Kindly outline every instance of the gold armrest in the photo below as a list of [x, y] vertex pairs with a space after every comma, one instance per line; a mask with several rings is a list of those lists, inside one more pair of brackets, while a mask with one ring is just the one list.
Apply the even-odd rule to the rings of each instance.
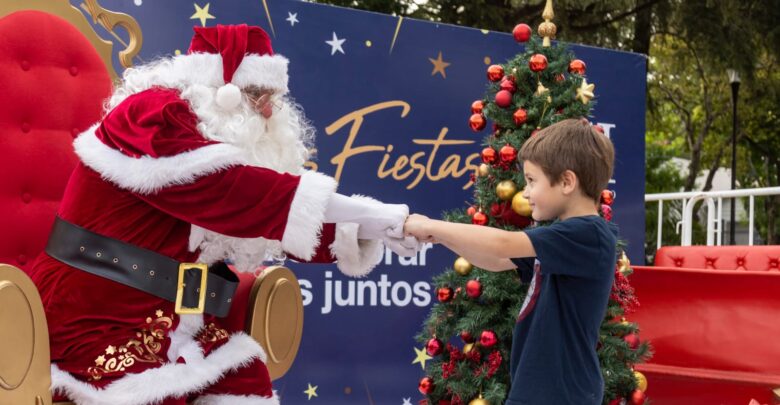
[[10, 265], [0, 264], [0, 342], [4, 342], [0, 347], [0, 404], [23, 404], [52, 405], [52, 400], [49, 388], [51, 383], [50, 354], [47, 324], [39, 293], [32, 282], [23, 271]]
[[250, 294], [247, 315], [246, 332], [259, 342], [266, 352], [267, 356], [267, 365], [272, 381], [282, 377], [290, 368], [297, 354], [302, 336], [303, 318], [303, 306], [300, 288], [297, 278], [289, 268], [274, 266], [266, 269], [260, 277], [255, 281]]

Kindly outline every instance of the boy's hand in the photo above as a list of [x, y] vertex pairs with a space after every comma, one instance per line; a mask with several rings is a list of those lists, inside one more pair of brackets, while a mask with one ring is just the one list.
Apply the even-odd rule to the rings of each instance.
[[411, 214], [406, 220], [404, 227], [404, 234], [413, 236], [423, 242], [428, 242], [437, 243], [437, 242], [431, 233], [431, 226], [432, 220], [425, 216], [418, 214]]

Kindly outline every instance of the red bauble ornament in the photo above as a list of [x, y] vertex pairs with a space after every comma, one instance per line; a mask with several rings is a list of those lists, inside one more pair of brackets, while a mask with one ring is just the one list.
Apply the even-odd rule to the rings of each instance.
[[520, 43], [527, 42], [530, 38], [532, 34], [532, 30], [530, 26], [526, 24], [522, 23], [515, 26], [513, 30], [513, 36], [516, 41]]
[[520, 108], [515, 111], [513, 115], [513, 119], [516, 125], [520, 125], [524, 124], [527, 120], [527, 111], [524, 109]]
[[465, 342], [463, 343], [473, 343], [475, 340], [471, 333], [467, 331], [462, 331], [460, 334], [461, 339]]
[[494, 149], [490, 147], [487, 147], [483, 149], [481, 154], [483, 162], [487, 164], [491, 164], [495, 162], [497, 157], [495, 149]]
[[604, 134], [605, 133], [603, 127], [597, 124], [595, 125], [593, 125], [593, 129], [602, 134]]
[[438, 402], [439, 405], [451, 405], [451, 402], [452, 401], [443, 399]]
[[612, 220], [612, 209], [609, 205], [603, 204], [602, 203], [601, 208], [601, 209], [603, 216], [605, 220], [610, 221]]
[[501, 90], [496, 93], [495, 98], [495, 102], [499, 107], [503, 108], [510, 107], [512, 100], [512, 92], [505, 90]]
[[631, 402], [632, 405], [641, 405], [645, 404], [646, 400], [646, 394], [642, 391], [637, 389], [633, 391], [630, 398]]
[[500, 80], [504, 77], [504, 70], [502, 66], [498, 65], [492, 65], [488, 67], [487, 72], [487, 78], [492, 82], [496, 82]]
[[578, 59], [575, 59], [570, 62], [568, 71], [573, 74], [584, 75], [586, 70], [586, 65], [583, 61]]
[[434, 384], [432, 379], [429, 377], [425, 377], [420, 380], [418, 387], [419, 392], [424, 395], [428, 395], [433, 392], [434, 388]]
[[488, 218], [485, 214], [481, 212], [478, 212], [473, 215], [472, 219], [472, 223], [476, 225], [486, 225], [488, 222]]
[[500, 158], [501, 162], [506, 163], [510, 163], [514, 161], [517, 157], [517, 152], [515, 148], [510, 145], [504, 145], [500, 150]]
[[442, 353], [443, 349], [443, 343], [438, 339], [434, 337], [429, 340], [426, 344], [426, 351], [428, 355], [433, 356], [437, 356]]
[[636, 350], [639, 347], [640, 341], [639, 337], [636, 334], [632, 333], [625, 336], [624, 335], [624, 340], [629, 346], [632, 350]]
[[454, 292], [452, 288], [448, 287], [442, 287], [437, 290], [437, 296], [439, 301], [443, 303], [445, 303], [451, 301], [453, 297]]
[[604, 204], [608, 205], [612, 205], [614, 201], [614, 195], [613, 191], [607, 189], [602, 191], [601, 196], [601, 202]]
[[559, 74], [555, 76], [556, 82], [563, 82], [565, 80], [565, 76], [563, 74]]
[[500, 89], [508, 91], [511, 93], [515, 93], [516, 89], [516, 85], [514, 81], [510, 80], [506, 77], [501, 81], [500, 85]]
[[502, 204], [496, 204], [498, 213], [494, 215], [498, 224], [510, 224], [519, 228], [525, 228], [531, 224], [531, 218], [520, 215], [512, 209], [512, 201], [508, 201]]
[[484, 129], [486, 125], [486, 121], [485, 117], [481, 114], [476, 113], [472, 114], [469, 120], [469, 124], [471, 128], [474, 132], [478, 132]]
[[484, 101], [481, 100], [477, 100], [473, 102], [471, 106], [471, 110], [472, 114], [481, 114], [484, 108]]
[[617, 398], [612, 400], [609, 402], [609, 405], [621, 405], [621, 398]]
[[502, 211], [502, 207], [501, 205], [497, 203], [493, 203], [491, 206], [490, 212], [491, 216], [496, 217], [500, 215]]
[[480, 339], [480, 345], [486, 348], [490, 348], [496, 345], [498, 341], [496, 334], [492, 330], [488, 330], [482, 332]]
[[473, 217], [473, 216], [477, 211], [476, 207], [472, 206], [470, 206], [467, 210], [466, 212], [468, 216]]
[[529, 60], [529, 68], [534, 72], [540, 72], [546, 69], [548, 65], [548, 62], [546, 56], [542, 54], [533, 54]]
[[482, 293], [482, 286], [480, 280], [469, 280], [466, 285], [466, 291], [468, 296], [473, 299], [479, 298]]

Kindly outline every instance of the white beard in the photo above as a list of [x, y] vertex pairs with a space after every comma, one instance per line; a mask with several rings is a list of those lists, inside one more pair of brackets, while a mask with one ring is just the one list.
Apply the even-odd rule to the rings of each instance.
[[194, 85], [181, 92], [181, 97], [189, 101], [199, 120], [197, 128], [208, 139], [234, 145], [246, 152], [248, 161], [251, 165], [294, 174], [301, 174], [306, 161], [310, 156], [310, 149], [312, 144], [314, 131], [304, 119], [298, 106], [288, 99], [278, 101], [279, 108], [275, 110], [270, 118], [266, 119], [254, 110], [247, 98], [243, 97], [241, 103], [234, 111], [228, 112], [222, 111], [215, 101], [216, 89]]
[[[297, 175], [304, 172], [304, 164], [312, 154], [314, 130], [303, 116], [300, 107], [287, 96], [276, 102], [280, 108], [275, 108], [271, 117], [267, 120], [254, 110], [246, 97], [242, 96], [241, 104], [232, 111], [224, 111], [216, 103], [216, 88], [197, 83], [186, 83], [181, 80], [182, 75], [177, 75], [175, 57], [157, 61], [140, 67], [129, 69], [125, 72], [123, 83], [105, 105], [108, 112], [129, 96], [156, 86], [177, 89], [182, 99], [187, 100], [198, 119], [197, 129], [208, 139], [236, 146], [245, 153], [244, 159], [249, 165]], [[266, 261], [281, 263], [286, 257], [280, 241], [261, 238], [239, 238], [223, 235], [192, 224], [189, 243], [190, 251], [200, 250], [199, 262], [210, 264], [229, 258], [239, 271], [251, 272]]]

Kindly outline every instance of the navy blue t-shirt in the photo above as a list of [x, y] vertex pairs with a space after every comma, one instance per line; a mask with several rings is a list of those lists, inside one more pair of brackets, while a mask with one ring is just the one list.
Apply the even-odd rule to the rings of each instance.
[[614, 276], [616, 256], [617, 226], [596, 215], [575, 217], [525, 231], [532, 243], [537, 257], [512, 259], [517, 266], [523, 282], [530, 283], [528, 294], [518, 316], [514, 331], [510, 362], [511, 386], [506, 405], [601, 405], [604, 385], [596, 350], [600, 326], [605, 316]]

